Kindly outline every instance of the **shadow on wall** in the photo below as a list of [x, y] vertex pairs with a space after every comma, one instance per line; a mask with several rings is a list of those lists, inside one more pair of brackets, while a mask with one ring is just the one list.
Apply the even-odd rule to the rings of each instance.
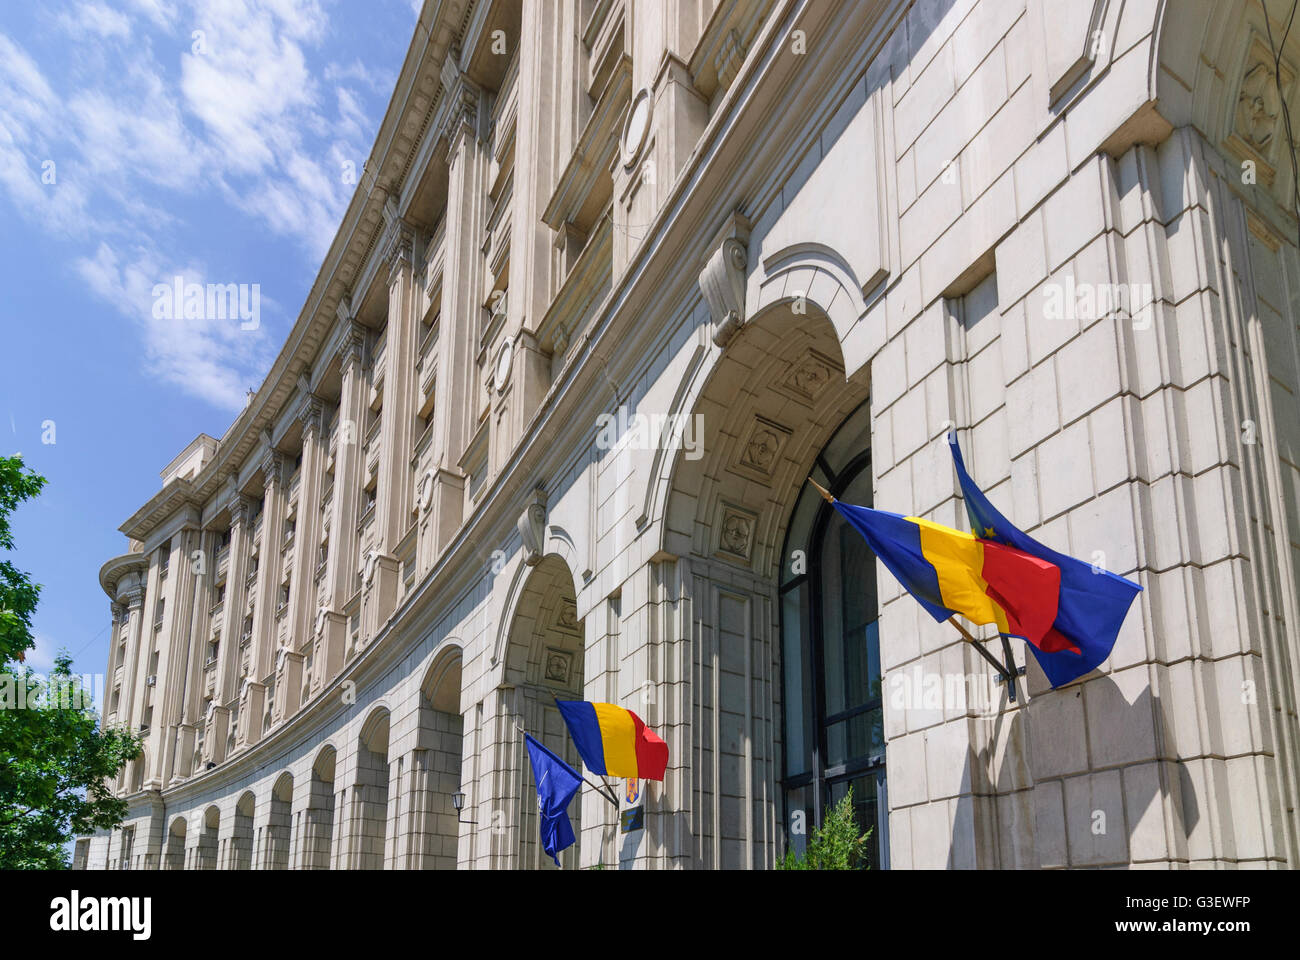
[[[1008, 713], [1005, 690], [996, 716], [969, 721], [977, 728], [984, 726], [990, 746], [978, 751], [968, 750], [962, 781], [964, 793], [957, 800], [947, 860], [948, 869], [995, 868], [1088, 867], [1187, 857], [1185, 839], [1199, 823], [1200, 813], [1193, 781], [1183, 761], [1164, 750], [1166, 720], [1148, 683], [1131, 701], [1111, 676], [1102, 676], [1037, 695], [1021, 708]], [[1023, 698], [1026, 685], [1022, 679], [1017, 688]]]

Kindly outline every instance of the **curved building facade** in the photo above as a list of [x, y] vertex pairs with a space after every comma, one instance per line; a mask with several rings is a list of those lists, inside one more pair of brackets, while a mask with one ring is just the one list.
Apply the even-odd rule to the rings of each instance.
[[[163, 471], [163, 486], [122, 525], [128, 547], [101, 570], [114, 621], [104, 722], [141, 731], [146, 748], [116, 784], [131, 809], [120, 830], [79, 841], [78, 862], [119, 869], [554, 868], [541, 849], [525, 731], [577, 764], [554, 698], [617, 702], [634, 710], [670, 745], [665, 781], [637, 784], [644, 828], [626, 833], [610, 803], [586, 787], [570, 808], [579, 842], [560, 857], [567, 867], [768, 868], [851, 789], [876, 867], [1294, 866], [1297, 858], [1300, 512], [1299, 251], [1286, 108], [1299, 96], [1300, 36], [1275, 59], [1260, 3], [1009, 0], [664, 0], [427, 0], [364, 174], [306, 301], [266, 379], [222, 438], [201, 436]], [[1108, 660], [1078, 683], [1052, 691], [1031, 656], [1013, 701], [955, 630], [929, 620], [805, 481], [810, 476], [848, 501], [965, 526], [945, 437], [955, 429], [976, 479], [1010, 520], [1043, 542], [1144, 585]]]

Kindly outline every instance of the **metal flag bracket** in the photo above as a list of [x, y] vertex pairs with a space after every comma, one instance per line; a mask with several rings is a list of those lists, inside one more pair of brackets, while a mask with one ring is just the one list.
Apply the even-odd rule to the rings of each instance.
[[1009, 700], [1013, 702], [1017, 700], [1015, 677], [1025, 675], [1025, 666], [1016, 666], [1008, 637], [1004, 634], [1000, 634], [1004, 660], [1000, 662], [986, 650], [982, 643], [965, 629], [954, 616], [948, 619], [962, 636], [997, 672], [994, 683], [1007, 683]]

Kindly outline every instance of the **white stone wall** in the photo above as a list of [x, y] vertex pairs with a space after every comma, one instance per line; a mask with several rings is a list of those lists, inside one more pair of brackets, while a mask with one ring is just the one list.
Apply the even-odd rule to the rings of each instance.
[[[1281, 866], [1295, 863], [1297, 583], [1300, 555], [1296, 231], [1273, 194], [1288, 189], [1280, 165], [1270, 192], [1242, 184], [1229, 118], [1251, 25], [1192, 2], [1101, 4], [1098, 24], [1040, 0], [885, 4], [878, 20], [848, 6], [776, 3], [730, 93], [716, 96], [696, 154], [675, 153], [680, 177], [659, 186], [656, 244], [626, 248], [628, 276], [606, 305], [521, 436], [499, 488], [446, 542], [373, 642], [302, 710], [247, 752], [133, 807], [134, 857], [155, 859], [176, 816], [186, 820], [186, 863], [265, 866], [275, 783], [292, 776], [290, 864], [342, 867], [542, 867], [523, 731], [565, 749], [551, 695], [615, 701], [636, 710], [671, 746], [665, 783], [645, 785], [646, 831], [618, 834], [616, 810], [587, 788], [571, 809], [581, 840], [565, 866], [765, 868], [784, 848], [781, 664], [775, 582], [790, 513], [818, 452], [856, 406], [869, 398], [875, 506], [962, 527], [966, 522], [944, 436], [955, 428], [975, 479], [1013, 522], [1042, 542], [1143, 584], [1110, 658], [1085, 680], [1053, 692], [1017, 640], [1018, 700], [993, 686], [993, 706], [885, 700], [891, 867]], [[989, 669], [947, 624], [934, 624], [884, 570], [878, 573], [885, 689], [907, 676], [986, 679]], [[641, 413], [699, 418], [699, 458], [679, 443], [599, 445], [598, 416]], [[1053, 310], [1060, 297], [1118, 285], [1139, 291], [1123, 311]], [[459, 724], [432, 707], [428, 693], [448, 658], [459, 658]], [[236, 808], [246, 791], [253, 801], [251, 854], [236, 844]], [[303, 826], [333, 796], [330, 843]], [[313, 786], [313, 764], [333, 749], [333, 780]], [[1185, 91], [1209, 89], [1225, 109], [1211, 112]], [[467, 799], [459, 820], [447, 802], [457, 782]]]

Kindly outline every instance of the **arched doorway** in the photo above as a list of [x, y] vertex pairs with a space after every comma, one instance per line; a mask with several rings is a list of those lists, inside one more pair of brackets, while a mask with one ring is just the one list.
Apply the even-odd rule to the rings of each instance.
[[290, 861], [291, 807], [294, 782], [292, 775], [286, 772], [278, 778], [273, 787], [270, 802], [270, 810], [263, 842], [262, 865], [263, 869], [278, 870], [288, 869]]
[[336, 764], [336, 749], [327, 745], [318, 754], [313, 764], [306, 807], [300, 815], [299, 831], [300, 869], [330, 869], [332, 864], [335, 799], [334, 785]]
[[204, 815], [195, 858], [195, 869], [209, 870], [217, 869], [219, 860], [218, 853], [218, 841], [220, 825], [220, 810], [215, 804], [207, 808]]
[[[651, 578], [663, 584], [658, 601], [672, 616], [667, 635], [689, 636], [689, 683], [661, 684], [657, 705], [676, 756], [691, 751], [691, 765], [680, 782], [664, 792], [664, 807], [646, 814], [668, 825], [690, 810], [690, 835], [648, 851], [649, 860], [718, 869], [767, 868], [787, 849], [793, 830], [805, 825], [788, 819], [782, 791], [786, 776], [784, 712], [800, 717], [808, 700], [787, 704], [782, 634], [787, 526], [805, 521], [796, 509], [811, 474], [840, 426], [859, 408], [867, 418], [868, 370], [862, 367], [847, 377], [837, 331], [824, 310], [810, 298], [797, 303], [781, 300], [761, 309], [722, 350], [702, 349], [681, 383], [678, 413], [694, 417], [695, 449], [681, 448], [654, 464], [643, 512], [659, 528], [656, 539], [664, 565]], [[869, 448], [869, 418], [860, 437], [838, 436], [833, 445], [861, 453]], [[797, 658], [812, 638], [795, 629], [788, 644]], [[870, 487], [870, 470], [860, 480]], [[684, 718], [673, 732], [673, 717]]]
[[232, 834], [229, 843], [227, 868], [235, 870], [247, 870], [252, 868], [253, 844], [253, 823], [256, 803], [252, 791], [246, 791], [237, 802], [233, 818]]
[[462, 661], [460, 648], [453, 646], [438, 656], [427, 672], [421, 691], [419, 704], [420, 746], [413, 754], [410, 775], [413, 779], [409, 817], [409, 842], [402, 866], [418, 869], [455, 869], [459, 860], [460, 815], [453, 802], [454, 795], [465, 792], [462, 786], [463, 721], [461, 710]]
[[[504, 683], [501, 692], [506, 710], [501, 736], [507, 738], [510, 763], [498, 771], [493, 793], [502, 799], [514, 831], [491, 831], [492, 865], [520, 869], [557, 869], [541, 847], [536, 788], [523, 736], [527, 732], [576, 769], [581, 769], [581, 760], [554, 703], [555, 699], [614, 699], [602, 688], [595, 692], [584, 676], [584, 624], [576, 615], [574, 580], [568, 566], [558, 554], [547, 554], [527, 574], [514, 604], [505, 656]], [[581, 794], [589, 792], [585, 787], [569, 806], [569, 815], [577, 842], [559, 855], [563, 867], [572, 869], [581, 865], [582, 825], [587, 808]], [[486, 808], [480, 806], [478, 836], [484, 835], [482, 811]], [[489, 826], [492, 812], [488, 805]]]
[[[869, 856], [871, 867], [888, 867], [888, 829], [882, 676], [879, 649], [875, 558], [865, 541], [807, 484], [791, 514], [779, 576], [784, 704], [784, 777], [782, 781], [788, 847], [802, 855], [809, 832], [821, 824], [826, 808], [851, 790], [859, 829], [872, 831]], [[872, 506], [873, 488], [870, 453], [870, 411], [866, 402], [845, 421], [817, 457], [811, 476], [841, 500], [863, 506]]]
[[164, 851], [162, 870], [183, 870], [185, 866], [185, 847], [187, 823], [183, 817], [176, 817], [171, 823], [168, 833]]
[[355, 869], [381, 869], [385, 867], [385, 847], [388, 830], [389, 768], [388, 761], [389, 739], [389, 711], [381, 708], [374, 711], [363, 725], [357, 748], [356, 778], [351, 797], [351, 837], [352, 855], [348, 867]]

